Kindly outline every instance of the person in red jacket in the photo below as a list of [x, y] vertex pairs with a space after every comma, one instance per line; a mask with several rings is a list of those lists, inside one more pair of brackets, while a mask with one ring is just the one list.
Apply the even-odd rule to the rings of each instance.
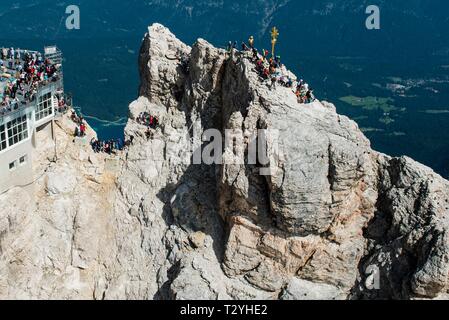
[[80, 129], [81, 137], [84, 137], [86, 133], [86, 125], [83, 123], [80, 124]]

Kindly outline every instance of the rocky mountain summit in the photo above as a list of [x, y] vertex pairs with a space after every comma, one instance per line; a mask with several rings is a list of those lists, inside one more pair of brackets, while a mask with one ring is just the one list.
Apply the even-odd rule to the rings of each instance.
[[[60, 151], [57, 161], [46, 159], [52, 147], [51, 140], [36, 152], [36, 182], [34, 196], [18, 188], [0, 196], [0, 298], [65, 299], [408, 299], [447, 298], [449, 266], [449, 183], [428, 168], [408, 158], [392, 158], [374, 151], [356, 123], [338, 113], [330, 102], [299, 104], [291, 89], [280, 86], [272, 89], [259, 78], [250, 59], [238, 52], [229, 54], [200, 39], [190, 48], [160, 24], [153, 24], [144, 38], [139, 59], [141, 79], [140, 97], [130, 105], [130, 117], [124, 135], [134, 143], [115, 159], [94, 153], [87, 144], [70, 137], [71, 123], [67, 117], [57, 120], [57, 140]], [[229, 157], [245, 158], [251, 146], [249, 139], [235, 148], [235, 154], [223, 153], [223, 162], [215, 164], [193, 164], [190, 158], [202, 150], [202, 142], [194, 140], [210, 129], [239, 132], [278, 131], [278, 140], [267, 139], [268, 149], [280, 151], [266, 163], [230, 162]], [[160, 125], [149, 138], [136, 119], [144, 111], [159, 117]], [[282, 72], [295, 78], [284, 66]], [[260, 174], [268, 167], [270, 174]]]

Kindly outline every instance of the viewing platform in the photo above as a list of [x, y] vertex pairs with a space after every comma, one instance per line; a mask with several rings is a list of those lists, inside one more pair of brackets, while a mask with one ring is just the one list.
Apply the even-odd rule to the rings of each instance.
[[[17, 114], [26, 110], [36, 107], [36, 97], [40, 97], [44, 95], [44, 92], [54, 92], [62, 94], [64, 93], [63, 88], [63, 83], [62, 79], [54, 79], [51, 81], [47, 81], [43, 83], [39, 84], [39, 86], [35, 96], [32, 97], [28, 100], [21, 96], [17, 102], [13, 103], [9, 106], [0, 106], [0, 124], [5, 119], [9, 117], [13, 117]], [[0, 91], [5, 88], [1, 86], [5, 83], [4, 82], [0, 86]], [[0, 99], [4, 98], [2, 94], [0, 94]]]
[[57, 115], [67, 109], [67, 101], [64, 89], [62, 63], [63, 59], [62, 54], [56, 46], [44, 48], [44, 55], [37, 51], [24, 50], [11, 48], [0, 48], [0, 172], [0, 194], [16, 186], [27, 187], [33, 181], [32, 158], [32, 153], [39, 143], [38, 134], [45, 134], [54, 139], [54, 120]]

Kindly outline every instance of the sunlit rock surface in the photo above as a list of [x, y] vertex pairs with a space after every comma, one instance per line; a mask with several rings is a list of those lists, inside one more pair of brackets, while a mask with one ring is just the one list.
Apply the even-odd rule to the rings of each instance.
[[[130, 105], [130, 116], [124, 135], [134, 143], [117, 158], [93, 153], [88, 144], [93, 132], [84, 140], [72, 139], [74, 126], [68, 117], [57, 119], [57, 158], [54, 162], [54, 143], [47, 141], [36, 152], [34, 168], [37, 181], [33, 196], [18, 188], [0, 196], [0, 299], [342, 299], [385, 298], [409, 299], [446, 297], [449, 266], [449, 183], [428, 168], [408, 158], [392, 158], [374, 151], [354, 121], [337, 114], [333, 104], [318, 101], [306, 105], [298, 104], [292, 89], [279, 86], [273, 89], [261, 81], [248, 58], [236, 52], [231, 55], [201, 39], [191, 47], [184, 44], [162, 25], [156, 24], [149, 28], [142, 45], [139, 62], [141, 78], [140, 97]], [[245, 164], [194, 165], [190, 163], [191, 152], [199, 149], [194, 140], [207, 129], [253, 131], [260, 129], [279, 130], [278, 157], [270, 159], [271, 175], [260, 175], [260, 166]], [[160, 119], [160, 127], [149, 137], [145, 134], [146, 128], [134, 120], [146, 110]], [[246, 143], [240, 153], [243, 158], [248, 147]], [[283, 72], [295, 78], [284, 66]]]

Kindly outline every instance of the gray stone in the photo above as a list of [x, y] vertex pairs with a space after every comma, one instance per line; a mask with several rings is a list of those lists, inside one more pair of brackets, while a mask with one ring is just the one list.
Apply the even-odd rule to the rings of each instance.
[[283, 300], [307, 300], [305, 301], [314, 300], [342, 300], [346, 298], [346, 295], [340, 291], [337, 287], [330, 285], [322, 283], [316, 283], [304, 280], [297, 278], [293, 278], [290, 282], [287, 287], [283, 292], [281, 298]]
[[[261, 81], [245, 53], [234, 52], [232, 57], [201, 38], [190, 48], [160, 24], [153, 24], [143, 39], [139, 60], [141, 80], [140, 97], [130, 105], [130, 115], [125, 131], [126, 138], [134, 137], [133, 144], [115, 160], [94, 153], [87, 144], [72, 141], [73, 124], [67, 115], [57, 120], [58, 162], [50, 164], [47, 159], [52, 143], [37, 149], [33, 164], [37, 181], [34, 187], [34, 198], [18, 188], [0, 196], [0, 299], [204, 299], [322, 299], [393, 298], [400, 299], [445, 298], [448, 288], [449, 183], [430, 169], [408, 158], [392, 158], [374, 151], [354, 121], [337, 114], [335, 106], [327, 101], [299, 105], [292, 89], [279, 86], [270, 90], [268, 83]], [[269, 159], [270, 175], [262, 176], [257, 165], [228, 163], [233, 152], [225, 153], [223, 165], [190, 164], [190, 151], [199, 151], [194, 139], [210, 128], [219, 130], [234, 129], [251, 132], [261, 129], [279, 130], [278, 152]], [[158, 116], [161, 122], [150, 139], [145, 136], [146, 127], [134, 121], [144, 110]], [[238, 148], [241, 159], [249, 147], [248, 142]], [[276, 149], [276, 141], [268, 138], [268, 149]], [[96, 134], [89, 128], [87, 142]], [[380, 285], [373, 290], [367, 285], [372, 282]], [[282, 72], [296, 79], [284, 66]]]

